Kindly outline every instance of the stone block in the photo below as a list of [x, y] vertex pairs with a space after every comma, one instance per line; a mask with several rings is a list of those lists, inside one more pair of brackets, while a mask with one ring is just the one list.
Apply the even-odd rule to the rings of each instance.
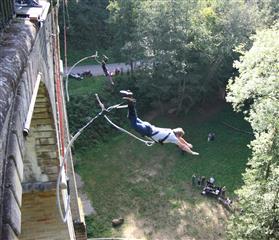
[[25, 139], [23, 135], [23, 125], [19, 116], [15, 111], [13, 114], [11, 127], [12, 133], [16, 134], [20, 148], [22, 150], [22, 154], [24, 151], [25, 143]]
[[39, 141], [40, 145], [48, 145], [52, 144], [56, 145], [56, 142], [54, 138], [40, 138]]
[[21, 182], [23, 179], [23, 159], [22, 154], [18, 141], [16, 134], [12, 133], [10, 136], [9, 144], [8, 147], [7, 158], [9, 161], [12, 160], [15, 162], [15, 165], [17, 169], [20, 180]]
[[22, 96], [17, 95], [16, 98], [14, 106], [14, 116], [17, 115], [16, 117], [18, 117], [20, 122], [20, 125], [23, 126], [24, 126], [26, 119], [26, 117], [28, 110], [27, 106], [23, 103], [24, 101]]
[[16, 199], [19, 206], [21, 206], [22, 198], [22, 189], [21, 182], [18, 175], [18, 172], [15, 165], [14, 161], [10, 159], [8, 159], [7, 167], [6, 172], [5, 187], [11, 189]]
[[87, 235], [86, 226], [84, 222], [75, 222], [74, 220], [74, 227], [76, 238], [76, 240], [85, 240], [87, 239]]
[[17, 202], [11, 190], [12, 189], [6, 188], [4, 192], [3, 211], [3, 223], [5, 224], [9, 224], [17, 236], [21, 233], [21, 212]]
[[7, 240], [18, 240], [18, 238], [9, 224], [4, 224], [2, 230], [2, 238], [0, 239]]
[[35, 113], [33, 117], [36, 119], [46, 119], [50, 118], [50, 116], [48, 112], [44, 112], [40, 113]]
[[24, 71], [21, 77], [22, 78], [21, 85], [22, 83], [22, 88], [24, 92], [25, 97], [27, 105], [29, 105], [31, 100], [32, 94], [32, 88], [29, 87], [30, 83], [29, 84], [28, 76], [26, 72], [27, 71]]

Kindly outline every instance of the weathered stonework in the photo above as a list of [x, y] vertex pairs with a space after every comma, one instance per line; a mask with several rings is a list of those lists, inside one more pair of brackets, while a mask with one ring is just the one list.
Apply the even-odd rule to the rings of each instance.
[[[0, 187], [0, 239], [6, 240], [29, 239], [86, 239], [86, 227], [79, 206], [73, 166], [71, 156], [67, 168], [70, 178], [71, 198], [71, 205], [72, 211], [68, 216], [66, 225], [61, 220], [56, 207], [56, 184], [60, 162], [62, 158], [60, 150], [62, 145], [60, 141], [65, 141], [65, 146], [69, 138], [65, 105], [58, 115], [57, 98], [57, 81], [59, 81], [59, 51], [57, 21], [57, 6], [50, 11], [43, 25], [31, 23], [29, 20], [15, 19], [3, 33], [0, 39]], [[23, 134], [27, 118], [32, 114], [31, 122], [27, 136]], [[63, 100], [63, 84], [62, 81], [60, 90]], [[61, 126], [66, 135], [61, 138]], [[38, 93], [34, 94], [35, 86], [39, 86]], [[30, 107], [35, 96], [34, 109]], [[39, 85], [37, 84], [39, 75], [41, 76]]]
[[23, 194], [22, 220], [22, 233], [20, 237], [21, 240], [40, 239], [55, 239], [59, 240], [70, 239], [70, 235], [65, 226], [61, 221], [57, 211], [55, 207], [56, 201], [56, 195], [55, 191], [49, 191], [47, 192], [32, 192]]
[[27, 61], [30, 51], [34, 42], [37, 31], [36, 27], [30, 22], [26, 22], [24, 23], [15, 21], [14, 23], [9, 26], [9, 27], [2, 36], [0, 44], [0, 70], [1, 68], [0, 77], [0, 129], [2, 129], [8, 111], [12, 103], [12, 101], [15, 96], [21, 74]]

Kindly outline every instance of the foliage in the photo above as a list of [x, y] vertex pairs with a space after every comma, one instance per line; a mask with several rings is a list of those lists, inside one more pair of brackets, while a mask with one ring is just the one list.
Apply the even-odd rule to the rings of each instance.
[[248, 167], [244, 175], [244, 186], [237, 193], [240, 199], [240, 204], [243, 209], [243, 213], [234, 217], [230, 225], [229, 232], [229, 239], [279, 239], [279, 200], [278, 196], [279, 190], [279, 124], [278, 116], [279, 112], [279, 40], [279, 30], [278, 25], [270, 29], [259, 31], [254, 38], [254, 43], [251, 49], [242, 56], [239, 61], [235, 62], [235, 66], [239, 71], [239, 76], [229, 81], [227, 100], [233, 104], [235, 110], [239, 110], [244, 109], [246, 113], [246, 118], [251, 125], [256, 138], [251, 142], [252, 156], [248, 163]]
[[[200, 0], [196, 1], [188, 0], [168, 0], [164, 1], [138, 0], [129, 1], [123, 0], [95, 1], [81, 0], [79, 1], [70, 1], [61, 18], [69, 16], [69, 22], [67, 26], [67, 34], [69, 65], [81, 58], [98, 50], [100, 54], [104, 53], [109, 56], [111, 61], [124, 61], [131, 64], [133, 74], [133, 66], [139, 59], [142, 63], [141, 81], [137, 81], [137, 89], [146, 94], [148, 99], [153, 99], [162, 109], [166, 102], [175, 107], [177, 112], [186, 112], [193, 106], [224, 90], [228, 78], [233, 74], [232, 62], [239, 56], [233, 49], [240, 44], [246, 45], [250, 43], [249, 36], [255, 32], [256, 27], [266, 23], [272, 23], [276, 18], [277, 6], [274, 1], [244, 1]], [[63, 18], [61, 28], [63, 38]]]
[[111, 36], [109, 28], [107, 21], [109, 14], [108, 10], [105, 8], [108, 4], [108, 0], [94, 0], [94, 4], [89, 0], [81, 0], [77, 1], [68, 1], [67, 5], [61, 4], [60, 13], [60, 28], [61, 32], [60, 36], [63, 50], [64, 53], [64, 32], [66, 29], [67, 52], [69, 59], [69, 64], [73, 64], [82, 57], [94, 54], [96, 50], [102, 53], [110, 54], [109, 50], [110, 46]]
[[[249, 40], [250, 34], [254, 31], [259, 19], [255, 4], [248, 4], [243, 1], [223, 1], [219, 0], [209, 1], [187, 1], [183, 0], [171, 1], [153, 1], [149, 0], [141, 1], [129, 1], [115, 0], [110, 2], [109, 8], [115, 28], [115, 35], [123, 36], [129, 32], [129, 37], [119, 40], [122, 49], [128, 52], [127, 58], [131, 59], [131, 54], [135, 58], [141, 56], [145, 64], [143, 69], [145, 73], [142, 80], [138, 82], [138, 87], [151, 98], [158, 102], [161, 106], [168, 102], [177, 107], [177, 112], [187, 111], [196, 104], [214, 94], [224, 87], [233, 70], [231, 66], [233, 60], [237, 56], [232, 50], [241, 43], [246, 44]], [[129, 16], [125, 18], [127, 9], [132, 9]]]

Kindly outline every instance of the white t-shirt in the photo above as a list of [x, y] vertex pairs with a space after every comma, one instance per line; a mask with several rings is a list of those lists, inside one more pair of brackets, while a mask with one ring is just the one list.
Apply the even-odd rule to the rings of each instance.
[[158, 142], [158, 141], [164, 139], [169, 133], [169, 136], [165, 139], [163, 143], [171, 143], [178, 144], [179, 140], [178, 139], [173, 132], [172, 129], [166, 128], [161, 128], [153, 126], [152, 127], [152, 132], [153, 134], [157, 132], [159, 132], [158, 133], [152, 136], [152, 139]]

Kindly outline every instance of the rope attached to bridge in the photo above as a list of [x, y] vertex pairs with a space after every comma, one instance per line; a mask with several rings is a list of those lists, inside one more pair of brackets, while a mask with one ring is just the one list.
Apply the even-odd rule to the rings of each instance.
[[[102, 116], [104, 112], [108, 113], [114, 109], [126, 108], [127, 106], [128, 105], [123, 105], [123, 103], [113, 105], [107, 108], [106, 109], [104, 105], [100, 100], [98, 94], [95, 94], [97, 100], [101, 108], [101, 111], [92, 118], [81, 128], [80, 128], [70, 141], [68, 145], [63, 158], [60, 164], [60, 167], [57, 181], [56, 190], [56, 196], [57, 204], [60, 216], [63, 222], [66, 223], [70, 209], [70, 196], [69, 185], [67, 185], [67, 199], [66, 203], [65, 212], [63, 213], [61, 205], [60, 192], [60, 186], [62, 179], [62, 175], [64, 168], [65, 165], [66, 167], [67, 159], [68, 155], [72, 146], [75, 141], [87, 127], [93, 123], [98, 117]], [[123, 132], [129, 135], [142, 142], [147, 146], [152, 146], [155, 142], [156, 141], [146, 140], [142, 139], [133, 134], [126, 130], [120, 127], [111, 121], [107, 116], [108, 115], [104, 115], [105, 119], [114, 127]], [[114, 239], [116, 238], [112, 238], [110, 239]]]
[[105, 119], [113, 126], [119, 130], [142, 142], [146, 145], [148, 146], [152, 146], [155, 142], [156, 141], [149, 140], [145, 140], [140, 138], [128, 131], [120, 127], [114, 123], [105, 115], [104, 114]]

